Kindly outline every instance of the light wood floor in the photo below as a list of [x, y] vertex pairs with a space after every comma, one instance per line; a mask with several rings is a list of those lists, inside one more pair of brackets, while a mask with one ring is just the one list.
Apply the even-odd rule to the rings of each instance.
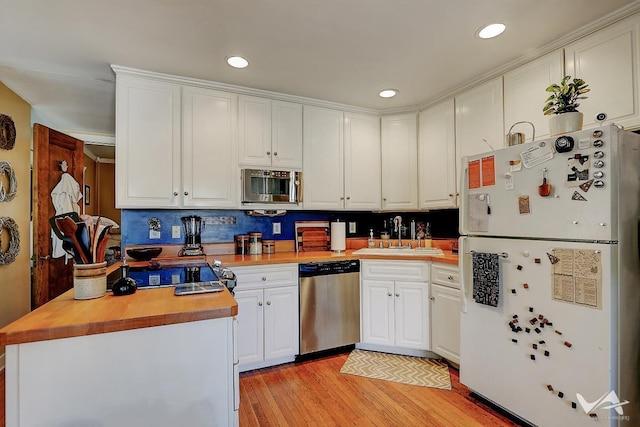
[[471, 397], [468, 389], [459, 383], [458, 370], [451, 368], [452, 391], [408, 385], [338, 373], [349, 354], [345, 353], [319, 359], [283, 365], [240, 374], [240, 426], [412, 426], [515, 426], [512, 422]]
[[[240, 374], [241, 403], [240, 408], [240, 427], [259, 426], [416, 426], [515, 426], [512, 422], [469, 396], [469, 390], [459, 383], [457, 370], [450, 368], [453, 389], [448, 391], [364, 378], [338, 373], [349, 353], [345, 353], [308, 361], [283, 365]], [[0, 373], [0, 426], [5, 427], [5, 377], [3, 369]]]

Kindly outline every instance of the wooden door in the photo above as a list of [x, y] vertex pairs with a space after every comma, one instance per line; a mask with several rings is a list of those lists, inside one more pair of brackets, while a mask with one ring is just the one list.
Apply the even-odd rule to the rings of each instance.
[[82, 141], [48, 128], [39, 124], [34, 124], [33, 137], [34, 152], [33, 157], [33, 209], [34, 257], [35, 265], [33, 269], [32, 288], [32, 308], [36, 308], [71, 288], [73, 283], [72, 276], [72, 260], [65, 261], [65, 257], [52, 259], [51, 230], [48, 219], [56, 214], [51, 197], [51, 191], [60, 181], [63, 172], [60, 167], [60, 162], [64, 160], [67, 164], [67, 171], [80, 185], [83, 190], [83, 164], [84, 158]]

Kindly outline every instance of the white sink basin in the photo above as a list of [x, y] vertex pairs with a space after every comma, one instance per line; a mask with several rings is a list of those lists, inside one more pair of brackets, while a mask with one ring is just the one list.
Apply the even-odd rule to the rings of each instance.
[[438, 248], [417, 248], [413, 249], [409, 248], [363, 248], [352, 252], [356, 255], [372, 255], [395, 256], [445, 256], [442, 250]]

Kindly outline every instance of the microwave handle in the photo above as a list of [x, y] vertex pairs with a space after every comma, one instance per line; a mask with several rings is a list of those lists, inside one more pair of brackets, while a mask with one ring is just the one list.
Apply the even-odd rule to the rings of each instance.
[[291, 190], [294, 190], [291, 195], [295, 194], [295, 200], [292, 200], [293, 202], [300, 203], [302, 202], [302, 174], [299, 172], [294, 172], [294, 178], [292, 181], [295, 188]]

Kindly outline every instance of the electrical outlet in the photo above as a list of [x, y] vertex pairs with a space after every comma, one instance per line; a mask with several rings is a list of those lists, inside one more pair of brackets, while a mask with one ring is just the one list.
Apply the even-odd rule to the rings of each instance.
[[179, 239], [181, 234], [181, 227], [176, 225], [172, 226], [172, 238], [175, 239]]
[[160, 231], [150, 229], [149, 232], [149, 239], [160, 239]]
[[274, 235], [278, 235], [281, 234], [281, 223], [279, 222], [276, 222], [272, 223], [272, 232]]
[[356, 222], [349, 222], [349, 233], [352, 234], [356, 233]]

